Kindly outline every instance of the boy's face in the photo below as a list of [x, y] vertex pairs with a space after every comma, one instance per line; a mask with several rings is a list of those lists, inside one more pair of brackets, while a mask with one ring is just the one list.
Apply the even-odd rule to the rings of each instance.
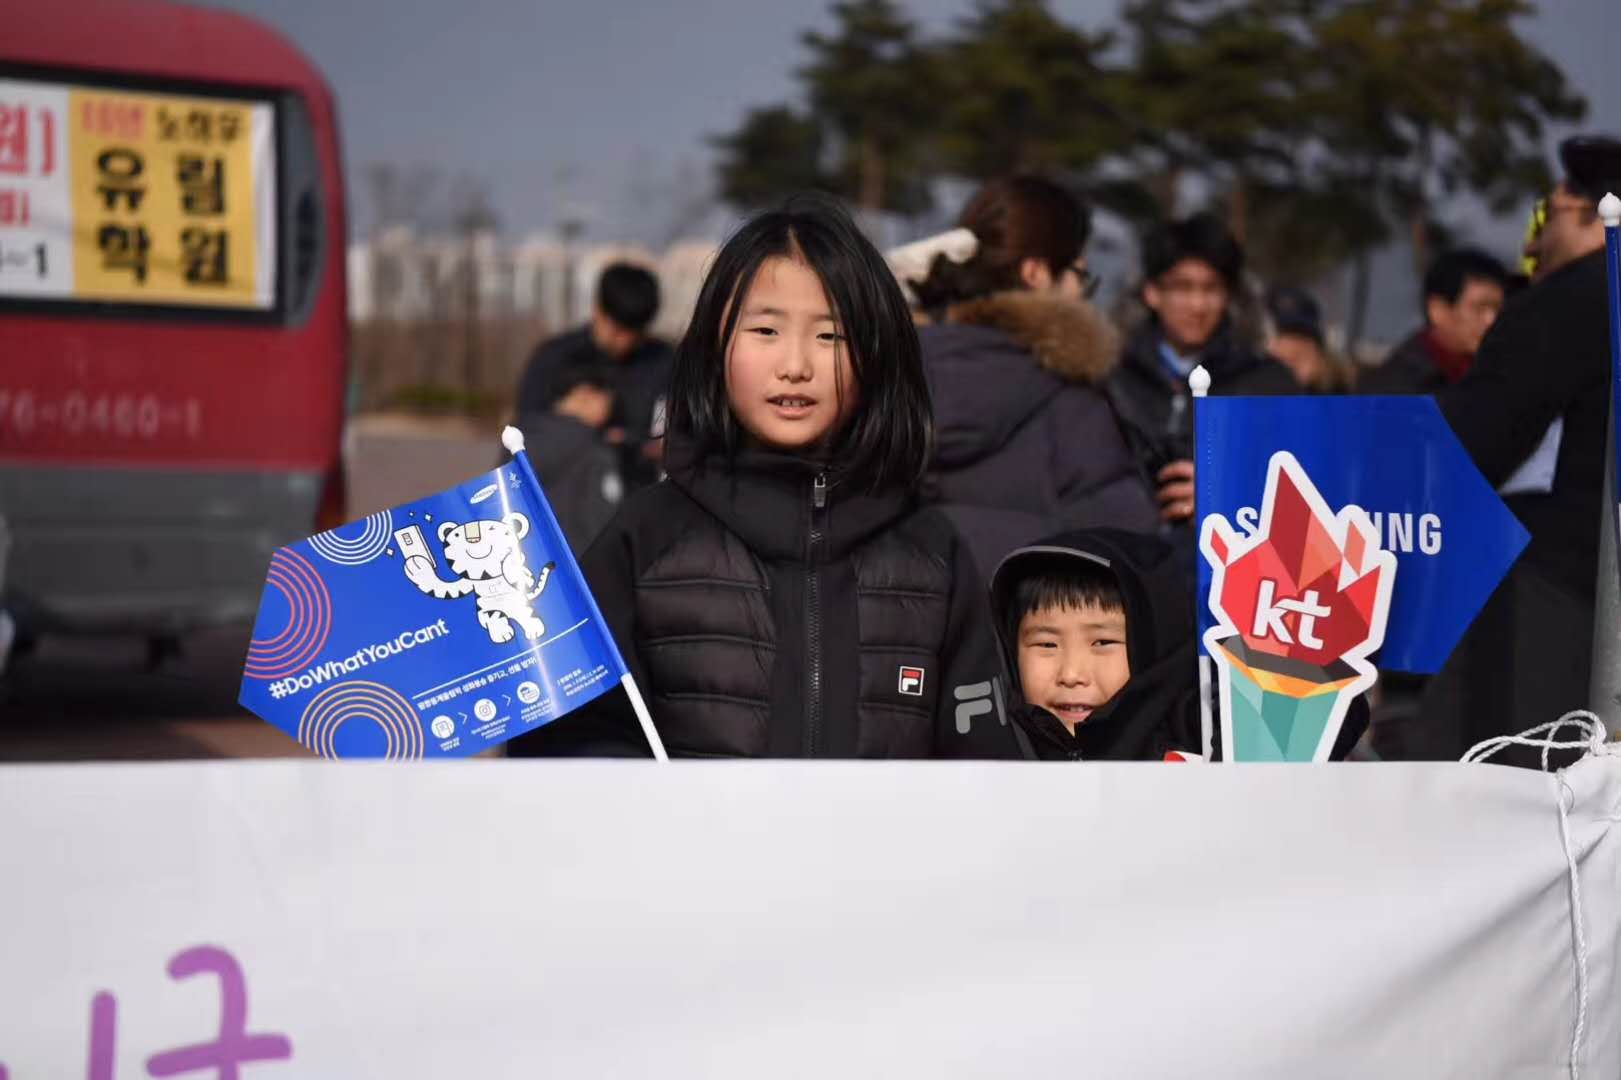
[[1126, 617], [1122, 611], [1090, 606], [1038, 608], [1024, 615], [1020, 621], [1017, 645], [1019, 674], [1025, 700], [1054, 714], [1070, 731], [1115, 697], [1130, 677], [1126, 643]]

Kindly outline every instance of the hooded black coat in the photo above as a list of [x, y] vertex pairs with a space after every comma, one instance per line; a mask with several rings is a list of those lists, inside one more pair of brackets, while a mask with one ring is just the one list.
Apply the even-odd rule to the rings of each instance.
[[962, 533], [983, 572], [989, 573], [1011, 550], [1057, 531], [1097, 525], [1151, 531], [1158, 526], [1153, 496], [1102, 386], [1118, 359], [1118, 338], [1106, 320], [1088, 305], [1029, 292], [1010, 292], [952, 306], [943, 324], [921, 328], [920, 337], [936, 420], [936, 445], [927, 492]]
[[[995, 637], [986, 620], [981, 580], [954, 530], [935, 510], [918, 510], [909, 493], [850, 491], [811, 460], [763, 450], [744, 450], [731, 459], [701, 455], [675, 434], [667, 450], [668, 479], [633, 495], [583, 558], [582, 569], [672, 757], [1019, 757], [1006, 713]], [[648, 750], [623, 694], [613, 693], [516, 741], [516, 754], [645, 754]]]
[[[1171, 749], [1201, 754], [1203, 736], [1198, 683], [1198, 658], [1193, 603], [1177, 548], [1160, 538], [1110, 529], [1090, 529], [1061, 534], [1013, 553], [995, 571], [991, 585], [992, 606], [998, 634], [1014, 689], [1013, 717], [1019, 742], [1026, 756], [1042, 760], [1162, 760]], [[1018, 680], [1017, 621], [1013, 613], [1015, 589], [1024, 575], [1054, 559], [1076, 559], [1107, 567], [1115, 573], [1126, 618], [1126, 643], [1131, 676], [1112, 700], [1095, 711], [1072, 733], [1048, 710], [1026, 703]], [[1348, 755], [1368, 726], [1369, 709], [1359, 697], [1348, 712], [1330, 758], [1338, 761]], [[1212, 715], [1213, 758], [1220, 759], [1220, 720]]]
[[[1028, 756], [1043, 760], [1161, 760], [1170, 749], [1202, 753], [1193, 610], [1184, 572], [1171, 545], [1155, 537], [1112, 529], [1091, 529], [1064, 533], [1012, 553], [995, 571], [991, 587], [997, 631], [1016, 690], [1015, 721], [1022, 748]], [[1017, 624], [1012, 607], [1018, 581], [1033, 569], [1056, 558], [1084, 560], [1110, 568], [1116, 576], [1126, 616], [1126, 647], [1131, 676], [1117, 695], [1071, 732], [1054, 716], [1040, 707], [1024, 703], [1018, 681]]]

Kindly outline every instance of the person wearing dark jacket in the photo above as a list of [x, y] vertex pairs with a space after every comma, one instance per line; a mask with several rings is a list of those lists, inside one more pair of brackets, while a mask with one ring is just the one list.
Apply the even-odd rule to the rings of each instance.
[[1267, 290], [1264, 301], [1268, 327], [1264, 355], [1290, 372], [1296, 384], [1294, 392], [1302, 394], [1343, 394], [1353, 389], [1354, 373], [1349, 364], [1328, 349], [1322, 323], [1320, 306], [1309, 291], [1295, 286], [1275, 285]]
[[519, 385], [515, 412], [536, 468], [571, 543], [579, 552], [611, 516], [623, 494], [656, 481], [660, 470], [664, 412], [672, 359], [670, 346], [646, 335], [660, 305], [657, 278], [644, 268], [618, 262], [607, 267], [600, 277], [589, 325], [544, 342], [530, 359]]
[[[901, 289], [877, 253], [836, 203], [805, 195], [746, 224], [719, 252], [678, 353], [672, 386], [667, 480], [633, 495], [581, 562], [587, 580], [673, 757], [1018, 757], [1005, 709], [994, 633], [984, 615], [984, 592], [968, 551], [937, 511], [917, 509], [916, 488], [928, 461], [931, 415], [916, 335]], [[611, 694], [514, 742], [516, 755], [647, 753], [623, 694]]]
[[1383, 363], [1361, 373], [1359, 391], [1368, 395], [1433, 394], [1461, 380], [1468, 371], [1475, 354], [1504, 303], [1507, 272], [1500, 262], [1484, 252], [1466, 248], [1443, 253], [1434, 260], [1423, 278], [1425, 326], [1397, 345]]
[[[1565, 176], [1549, 197], [1546, 225], [1538, 241], [1539, 280], [1510, 301], [1487, 333], [1468, 375], [1436, 396], [1442, 413], [1476, 464], [1530, 533], [1530, 544], [1476, 619], [1443, 671], [1432, 680], [1421, 713], [1400, 739], [1378, 748], [1383, 756], [1455, 759], [1474, 743], [1556, 718], [1567, 710], [1588, 707], [1599, 533], [1609, 496], [1602, 487], [1611, 381], [1603, 226], [1595, 207], [1606, 191], [1621, 191], [1621, 140], [1592, 136], [1567, 139], [1559, 149]], [[1522, 764], [1539, 765], [1534, 754], [1518, 758]]]
[[[1014, 679], [1013, 711], [1016, 733], [1027, 757], [1043, 760], [1163, 760], [1169, 752], [1203, 755], [1194, 610], [1175, 548], [1162, 538], [1110, 529], [1089, 529], [1060, 534], [1014, 552], [996, 569], [991, 582], [991, 604], [1006, 663]], [[1348, 755], [1368, 725], [1368, 706], [1360, 698], [1353, 705], [1330, 756], [1337, 761]], [[1221, 758], [1219, 720], [1213, 719], [1213, 758]]]
[[1100, 524], [1152, 531], [1158, 521], [1151, 495], [1102, 386], [1116, 362], [1119, 343], [1111, 325], [1083, 299], [1084, 262], [1080, 256], [1089, 230], [1089, 213], [1083, 202], [1055, 183], [1030, 175], [990, 182], [969, 201], [959, 223], [974, 234], [977, 250], [963, 263], [938, 255], [925, 280], [911, 283], [921, 302], [940, 319], [919, 331], [936, 421], [935, 452], [930, 472], [929, 494], [958, 528], [986, 573], [1015, 547], [1060, 529]]
[[1152, 316], [1126, 343], [1121, 362], [1109, 379], [1108, 389], [1140, 465], [1156, 484], [1161, 516], [1191, 562], [1193, 499], [1193, 433], [1191, 399], [1186, 378], [1200, 364], [1211, 377], [1212, 395], [1262, 395], [1299, 393], [1298, 387], [1287, 368], [1253, 352], [1237, 340], [1228, 308], [1243, 279], [1243, 251], [1228, 229], [1213, 215], [1199, 214], [1157, 228], [1144, 239], [1142, 300]]

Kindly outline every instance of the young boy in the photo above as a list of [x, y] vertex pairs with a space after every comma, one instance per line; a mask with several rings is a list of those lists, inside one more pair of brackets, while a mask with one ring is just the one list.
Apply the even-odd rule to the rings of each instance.
[[[1195, 758], [1203, 754], [1193, 598], [1187, 588], [1187, 570], [1173, 545], [1157, 537], [1098, 527], [1065, 533], [1011, 553], [992, 574], [991, 595], [997, 631], [1018, 692], [1012, 713], [1015, 733], [1026, 756], [1042, 760], [1164, 760], [1172, 751]], [[1366, 701], [1354, 701], [1331, 757], [1344, 759], [1368, 725]], [[1217, 720], [1212, 757], [1221, 757]]]
[[1155, 537], [1111, 529], [1090, 529], [1067, 533], [1010, 554], [994, 572], [991, 589], [997, 628], [1012, 672], [1016, 675], [1020, 701], [1014, 711], [1016, 729], [1027, 755], [1043, 760], [1162, 760], [1169, 751], [1201, 754], [1193, 607], [1186, 585], [1186, 573], [1168, 543]]

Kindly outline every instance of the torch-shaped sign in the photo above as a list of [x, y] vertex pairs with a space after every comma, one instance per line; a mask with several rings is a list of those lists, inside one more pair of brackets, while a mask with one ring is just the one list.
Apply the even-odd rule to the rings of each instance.
[[1251, 534], [1239, 534], [1221, 514], [1205, 518], [1199, 545], [1214, 571], [1208, 603], [1218, 625], [1205, 633], [1205, 647], [1220, 667], [1219, 693], [1223, 754], [1230, 761], [1320, 761], [1328, 758], [1353, 697], [1372, 686], [1378, 672], [1366, 659], [1383, 641], [1396, 567], [1395, 553], [1380, 549], [1378, 533], [1361, 507], [1347, 506], [1335, 516], [1292, 454], [1280, 451], [1270, 458], [1259, 526]]

